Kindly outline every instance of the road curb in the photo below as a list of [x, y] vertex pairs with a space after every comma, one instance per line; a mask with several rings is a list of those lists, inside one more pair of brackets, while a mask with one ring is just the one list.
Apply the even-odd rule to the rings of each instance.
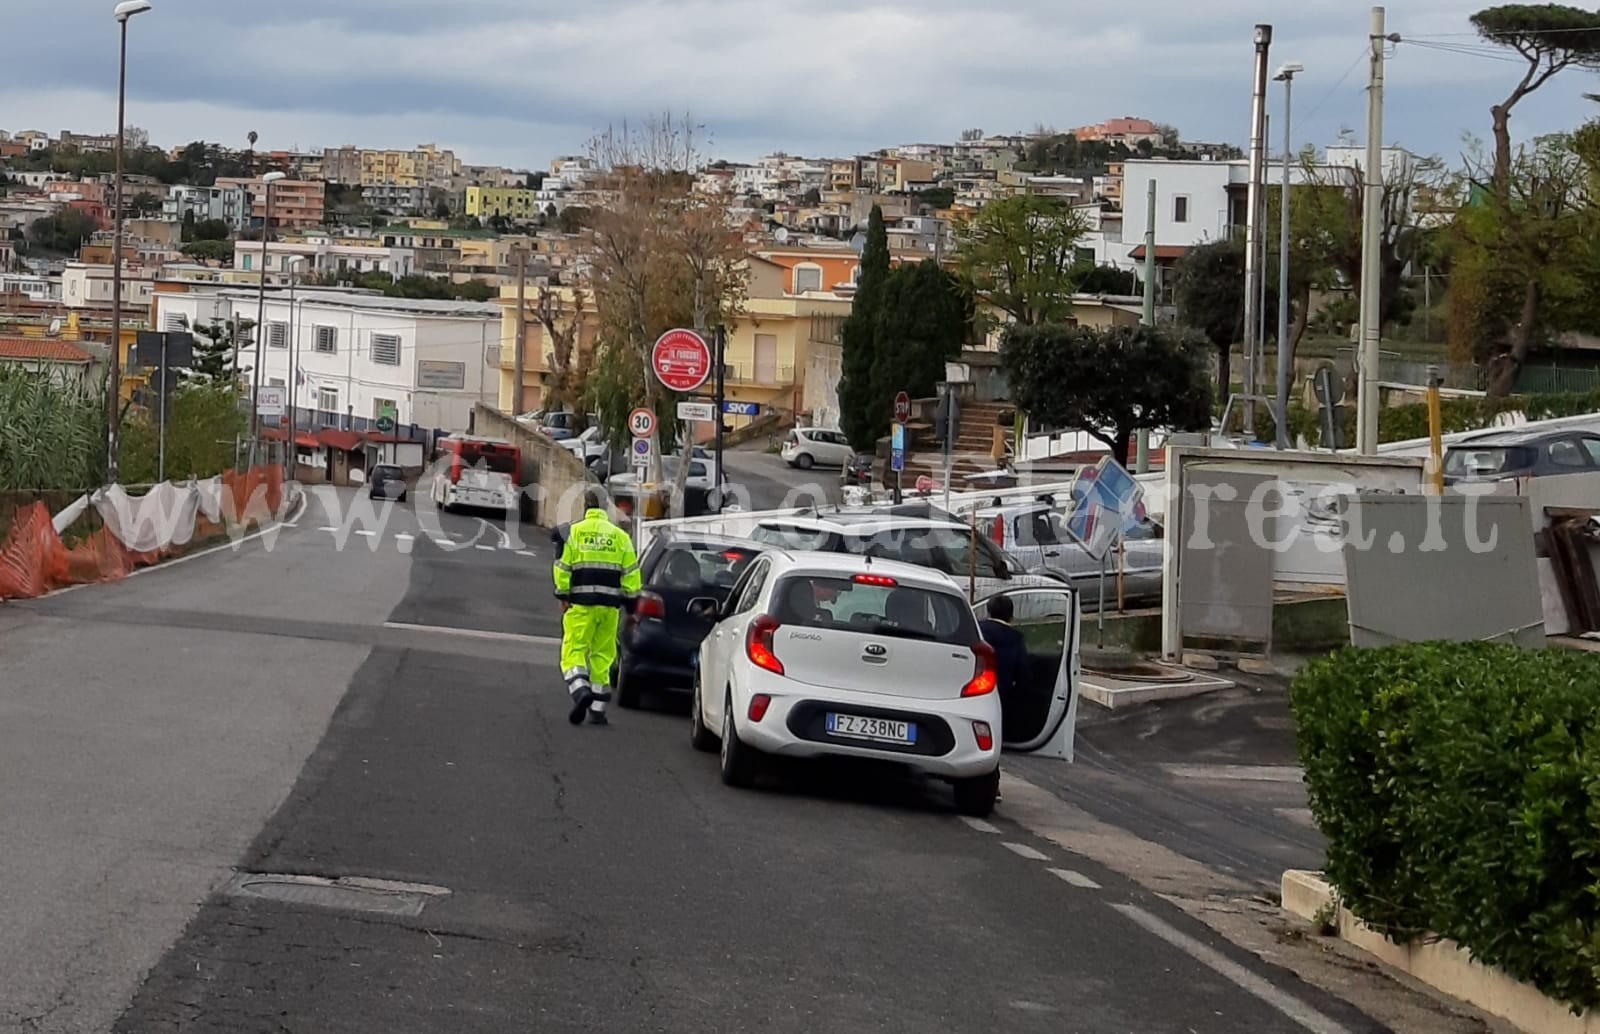
[[1376, 957], [1379, 961], [1439, 991], [1503, 1019], [1528, 1034], [1600, 1034], [1600, 1014], [1589, 1012], [1577, 1014], [1532, 986], [1472, 959], [1468, 952], [1451, 939], [1395, 944], [1335, 901], [1334, 889], [1318, 873], [1291, 869], [1283, 874], [1281, 888], [1282, 909], [1303, 919], [1331, 924], [1340, 938]]

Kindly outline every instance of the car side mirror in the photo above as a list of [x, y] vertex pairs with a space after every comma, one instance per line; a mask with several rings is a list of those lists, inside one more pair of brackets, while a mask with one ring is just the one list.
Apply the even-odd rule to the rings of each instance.
[[696, 597], [689, 602], [687, 609], [694, 616], [707, 620], [715, 621], [721, 615], [721, 609], [716, 599], [709, 597]]
[[1010, 554], [1004, 554], [1005, 570], [1009, 576], [1019, 576], [1027, 574], [1027, 570], [1018, 558]]

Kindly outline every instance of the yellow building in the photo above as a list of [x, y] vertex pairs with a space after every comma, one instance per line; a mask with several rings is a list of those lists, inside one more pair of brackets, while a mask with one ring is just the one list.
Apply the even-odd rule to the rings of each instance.
[[[815, 342], [833, 342], [838, 323], [851, 311], [851, 302], [844, 298], [822, 296], [798, 297], [787, 292], [788, 269], [776, 263], [750, 256], [747, 298], [729, 328], [724, 349], [725, 397], [730, 400], [760, 404], [763, 416], [772, 409], [790, 415], [814, 408], [807, 402], [806, 380]], [[551, 344], [536, 316], [537, 292], [529, 289], [522, 405], [525, 412], [543, 408]], [[514, 287], [504, 287], [500, 293], [503, 307], [500, 408], [508, 413], [513, 406], [514, 352], [517, 319]], [[581, 355], [594, 347], [598, 334], [598, 317], [591, 296], [586, 294], [580, 339]], [[563, 327], [571, 319], [574, 293], [570, 287], [555, 288]], [[730, 417], [728, 422], [736, 428], [748, 420]], [[714, 386], [710, 380], [702, 391], [708, 394]]]
[[537, 191], [526, 188], [502, 188], [473, 186], [466, 189], [465, 214], [484, 220], [497, 216], [513, 219], [531, 219], [537, 217], [543, 210], [540, 204]]

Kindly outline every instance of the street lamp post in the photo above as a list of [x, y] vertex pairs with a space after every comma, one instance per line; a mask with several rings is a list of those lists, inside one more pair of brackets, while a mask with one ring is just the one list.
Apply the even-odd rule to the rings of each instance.
[[303, 256], [293, 256], [287, 263], [290, 275], [288, 355], [289, 369], [287, 378], [288, 388], [288, 420], [286, 430], [285, 462], [285, 478], [291, 480], [297, 475], [297, 390], [298, 374], [297, 353], [298, 319], [296, 315], [296, 289], [299, 269], [307, 262]]
[[265, 277], [268, 258], [268, 240], [271, 224], [273, 204], [273, 184], [285, 178], [285, 173], [273, 171], [263, 175], [262, 180], [265, 197], [265, 206], [261, 240], [262, 247], [258, 283], [258, 318], [254, 333], [254, 367], [252, 381], [250, 424], [252, 432], [251, 447], [251, 463], [254, 467], [260, 439], [259, 390], [261, 385], [263, 360], [262, 343], [264, 332]]
[[1295, 75], [1305, 69], [1299, 62], [1288, 62], [1280, 68], [1275, 79], [1284, 83], [1284, 149], [1280, 206], [1280, 251], [1278, 337], [1277, 347], [1276, 448], [1287, 449], [1290, 444], [1288, 429], [1288, 398], [1290, 389], [1292, 360], [1289, 337], [1289, 262], [1292, 135], [1292, 84]]
[[107, 484], [114, 484], [118, 478], [119, 426], [120, 422], [121, 364], [122, 229], [127, 38], [127, 23], [133, 16], [153, 9], [149, 0], [125, 0], [114, 7], [114, 16], [120, 27], [120, 40], [117, 135], [115, 144], [114, 216], [112, 324], [109, 370], [107, 444]]

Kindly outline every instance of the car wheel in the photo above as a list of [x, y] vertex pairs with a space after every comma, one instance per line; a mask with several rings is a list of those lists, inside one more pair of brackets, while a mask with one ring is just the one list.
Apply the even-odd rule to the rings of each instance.
[[810, 454], [802, 453], [796, 456], [795, 465], [803, 470], [810, 470], [814, 464], [814, 459]]
[[399, 494], [397, 502], [404, 503], [408, 501], [408, 491], [403, 491]]
[[738, 736], [734, 718], [733, 704], [730, 691], [725, 701], [723, 716], [720, 754], [722, 782], [729, 786], [743, 788], [752, 785], [757, 763], [757, 751], [743, 743]]
[[958, 812], [963, 815], [976, 818], [986, 818], [993, 812], [999, 791], [999, 771], [997, 768], [992, 774], [954, 781], [955, 802]]
[[710, 753], [717, 749], [717, 737], [705, 726], [703, 715], [698, 675], [696, 676], [691, 713], [691, 745], [697, 752]]

